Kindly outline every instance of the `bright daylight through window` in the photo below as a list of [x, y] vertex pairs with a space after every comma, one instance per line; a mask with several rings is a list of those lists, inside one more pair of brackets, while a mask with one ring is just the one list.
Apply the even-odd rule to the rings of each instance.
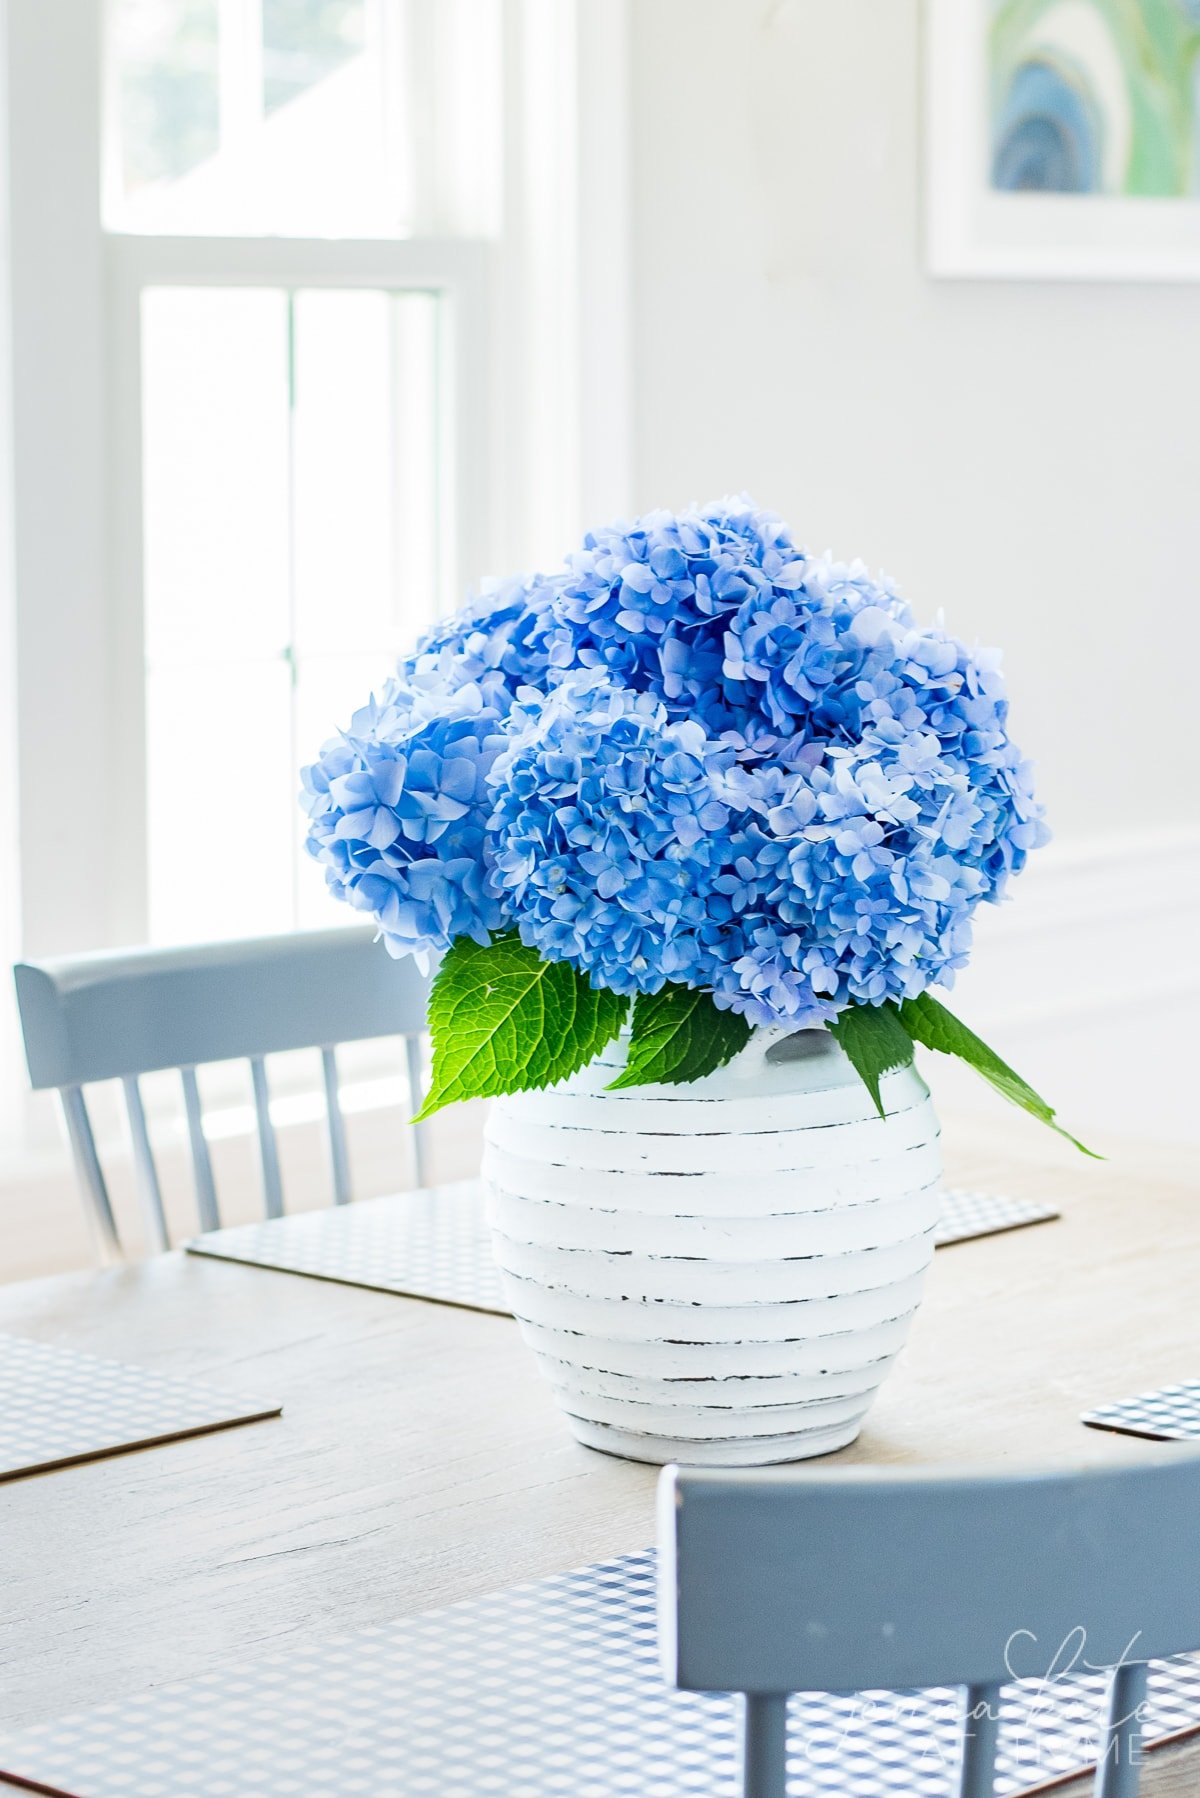
[[109, 166], [106, 188], [107, 223], [116, 229], [141, 232], [388, 234], [409, 227], [410, 198], [396, 104], [401, 62], [398, 28], [405, 10], [366, 0], [117, 0], [111, 14], [109, 57]]
[[[476, 7], [476, 57], [464, 68], [443, 53], [452, 9], [359, 0], [119, 0], [109, 15], [106, 223], [135, 271], [123, 289], [136, 313], [140, 482], [125, 462], [118, 468], [140, 575], [144, 656], [145, 934], [156, 943], [255, 933], [332, 922], [320, 875], [303, 854], [294, 773], [455, 593], [454, 472], [447, 371], [457, 322], [445, 286], [432, 276], [388, 278], [388, 249], [411, 250], [414, 231], [463, 236], [495, 220], [487, 190], [500, 65], [494, 7]], [[375, 269], [340, 259], [347, 239], [378, 243]], [[443, 75], [437, 105], [406, 73], [431, 62]], [[226, 853], [200, 862], [188, 846], [219, 828]]]
[[[336, 721], [344, 722], [403, 646], [429, 622], [438, 585], [438, 298], [373, 291], [155, 288], [143, 295], [143, 359], [148, 818], [151, 935], [156, 940], [180, 940], [330, 922], [321, 873], [301, 849], [295, 770]], [[217, 815], [227, 852], [240, 871], [238, 881], [198, 881], [189, 848], [199, 821]], [[227, 802], [250, 778], [262, 804], [245, 810]]]

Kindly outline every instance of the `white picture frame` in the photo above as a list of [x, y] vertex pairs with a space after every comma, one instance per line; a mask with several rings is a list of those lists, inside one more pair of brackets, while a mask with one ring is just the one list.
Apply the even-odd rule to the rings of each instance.
[[1200, 198], [1137, 198], [1090, 195], [997, 192], [990, 184], [987, 32], [990, 0], [926, 0], [924, 19], [924, 205], [925, 261], [929, 274], [941, 278], [1143, 281], [1200, 281]]

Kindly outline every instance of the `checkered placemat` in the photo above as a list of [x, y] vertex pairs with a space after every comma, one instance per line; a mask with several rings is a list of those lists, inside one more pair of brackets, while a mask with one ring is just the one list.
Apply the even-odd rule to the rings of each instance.
[[[493, 1259], [480, 1185], [473, 1181], [370, 1200], [209, 1233], [186, 1244], [190, 1252], [506, 1315], [508, 1310]], [[944, 1194], [944, 1213], [934, 1239], [940, 1246], [1056, 1218], [1059, 1213], [1035, 1202], [951, 1189]]]
[[1092, 1427], [1163, 1440], [1186, 1440], [1200, 1438], [1200, 1382], [1189, 1382], [1138, 1395], [1130, 1399], [1100, 1407], [1082, 1414], [1082, 1421]]
[[[439, 1611], [296, 1649], [31, 1729], [0, 1743], [0, 1766], [8, 1778], [72, 1798], [397, 1798], [549, 1797], [606, 1798], [694, 1793], [729, 1798], [736, 1792], [736, 1710], [728, 1696], [676, 1692], [664, 1685], [657, 1665], [653, 1555], [643, 1554], [608, 1562]], [[797, 1698], [790, 1705], [789, 1797], [950, 1798], [956, 1759], [961, 1693], [946, 1688], [913, 1693]], [[1104, 1687], [1102, 1674], [1005, 1687], [997, 1793], [1022, 1793], [1086, 1768], [1097, 1746]], [[1200, 1664], [1186, 1659], [1152, 1665], [1145, 1734], [1150, 1742], [1200, 1728]]]
[[508, 1315], [491, 1249], [480, 1185], [472, 1181], [400, 1194], [209, 1233], [186, 1244], [189, 1251], [344, 1283]]
[[961, 1189], [947, 1189], [943, 1195], [944, 1208], [942, 1218], [935, 1231], [935, 1246], [941, 1247], [978, 1237], [1001, 1233], [1026, 1226], [1059, 1219], [1061, 1213], [1040, 1201], [1018, 1199]]
[[253, 1403], [140, 1367], [103, 1360], [52, 1344], [0, 1335], [0, 1480], [279, 1414], [282, 1406]]

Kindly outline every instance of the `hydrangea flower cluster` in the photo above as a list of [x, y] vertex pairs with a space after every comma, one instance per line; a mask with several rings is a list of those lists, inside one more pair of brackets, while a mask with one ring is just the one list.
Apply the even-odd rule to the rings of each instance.
[[458, 937], [514, 930], [546, 959], [570, 961], [597, 986], [650, 994], [671, 980], [701, 989], [754, 1024], [818, 1025], [847, 1005], [914, 997], [933, 982], [948, 986], [968, 955], [977, 904], [996, 899], [1046, 833], [1026, 765], [1007, 734], [1007, 701], [996, 654], [972, 651], [940, 629], [921, 630], [891, 584], [799, 548], [776, 516], [739, 499], [593, 532], [556, 573], [492, 588], [430, 634], [304, 774], [310, 852], [325, 864], [331, 890], [376, 919], [392, 954], [442, 952]]

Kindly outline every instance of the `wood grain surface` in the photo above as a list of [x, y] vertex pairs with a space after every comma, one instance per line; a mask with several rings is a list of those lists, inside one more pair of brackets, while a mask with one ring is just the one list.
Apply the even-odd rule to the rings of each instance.
[[[654, 1469], [598, 1455], [573, 1441], [510, 1320], [176, 1253], [127, 1268], [0, 1288], [0, 1329], [226, 1384], [232, 1390], [284, 1400], [283, 1418], [39, 1475], [0, 1487], [0, 1723], [4, 1731], [211, 1670], [270, 1649], [422, 1610], [643, 1546], [653, 1540]], [[991, 1465], [1090, 1464], [1173, 1454], [1172, 1447], [1081, 1427], [1080, 1409], [1200, 1374], [1200, 1208], [1190, 1156], [1137, 1149], [1099, 1165], [1068, 1158], [1017, 1119], [1010, 1128], [965, 1136], [947, 1154], [951, 1183], [1051, 1200], [1064, 1208], [1062, 1221], [940, 1250], [908, 1346], [846, 1459], [878, 1463]], [[1200, 1789], [1200, 1743], [1151, 1756], [1143, 1786], [1149, 1798], [1181, 1798]]]

